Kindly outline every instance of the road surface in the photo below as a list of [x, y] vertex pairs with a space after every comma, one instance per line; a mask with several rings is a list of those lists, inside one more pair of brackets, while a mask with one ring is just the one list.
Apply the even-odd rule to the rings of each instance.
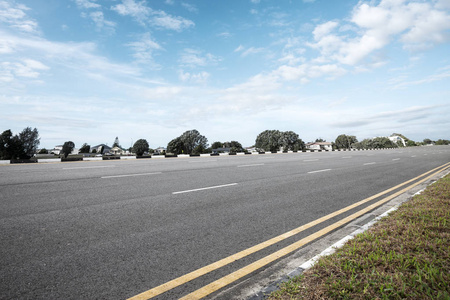
[[[0, 166], [1, 287], [0, 299], [127, 299], [277, 236], [404, 182], [450, 161], [450, 146], [434, 146], [372, 151], [302, 153], [156, 159], [59, 163]], [[319, 230], [339, 220], [334, 218], [280, 242], [160, 294], [154, 299], [172, 299], [179, 298], [200, 288]], [[338, 217], [342, 219], [355, 211], [351, 210]]]

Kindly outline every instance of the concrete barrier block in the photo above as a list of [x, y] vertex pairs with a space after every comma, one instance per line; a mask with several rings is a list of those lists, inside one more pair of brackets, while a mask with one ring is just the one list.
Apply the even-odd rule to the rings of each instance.
[[61, 158], [57, 158], [43, 159], [39, 159], [38, 157], [38, 163], [48, 163], [57, 162], [61, 162]]

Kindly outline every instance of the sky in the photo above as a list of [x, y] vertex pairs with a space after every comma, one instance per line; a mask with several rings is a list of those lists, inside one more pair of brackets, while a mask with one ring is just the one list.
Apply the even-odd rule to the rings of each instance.
[[254, 146], [256, 135], [265, 130], [295, 131], [304, 142], [322, 139], [333, 142], [339, 134], [355, 135], [359, 140], [398, 133], [416, 141], [450, 139], [450, 0], [410, 1], [397, 0], [367, 1], [304, 0], [0, 0], [0, 132], [10, 129], [17, 134], [26, 127], [37, 128], [41, 139], [40, 147], [50, 148], [72, 140], [78, 148], [85, 142], [92, 146], [104, 143], [111, 146], [117, 136], [122, 146], [128, 148], [139, 139], [146, 139], [152, 148], [163, 146], [186, 131], [196, 129], [208, 139], [209, 144], [234, 140], [246, 146]]

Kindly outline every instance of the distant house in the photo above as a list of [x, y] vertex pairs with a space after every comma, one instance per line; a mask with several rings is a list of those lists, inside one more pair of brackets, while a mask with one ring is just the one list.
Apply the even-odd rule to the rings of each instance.
[[257, 152], [256, 147], [252, 146], [254, 147], [245, 147], [245, 150], [248, 152], [252, 153], [253, 152]]
[[[52, 153], [56, 155], [60, 155], [62, 151], [63, 145], [58, 145], [53, 148], [54, 149], [49, 150], [49, 153]], [[74, 148], [70, 154], [78, 154], [79, 152], [79, 148]]]
[[308, 143], [306, 144], [306, 148], [310, 150], [320, 150], [331, 151], [332, 149], [332, 143], [330, 142], [311, 142], [313, 143]]
[[116, 145], [117, 146], [112, 147], [109, 151], [109, 153], [111, 153], [115, 155], [125, 155], [129, 154], [129, 151]]
[[59, 155], [61, 153], [63, 145], [58, 145], [53, 148], [54, 149], [49, 150], [49, 152], [54, 154]]
[[[105, 144], [101, 144], [94, 146], [90, 148], [90, 152], [92, 153], [95, 148], [96, 153], [102, 154], [105, 154], [110, 152], [111, 148], [112, 147], [110, 147]], [[104, 150], [100, 153], [101, 147]]]
[[167, 149], [163, 147], [159, 147], [155, 149], [154, 148], [154, 153], [157, 154], [162, 154], [166, 152], [167, 150]]

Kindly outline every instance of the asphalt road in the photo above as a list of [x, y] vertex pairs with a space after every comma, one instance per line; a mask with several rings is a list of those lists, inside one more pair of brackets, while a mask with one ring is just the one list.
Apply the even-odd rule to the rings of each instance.
[[[435, 146], [373, 151], [276, 154], [236, 156], [82, 162], [0, 166], [0, 217], [1, 239], [0, 258], [0, 299], [123, 299], [128, 298], [271, 238], [408, 180], [450, 161], [450, 146]], [[171, 299], [178, 298], [282, 247], [328, 225], [330, 221], [287, 240], [160, 295], [156, 299]]]

